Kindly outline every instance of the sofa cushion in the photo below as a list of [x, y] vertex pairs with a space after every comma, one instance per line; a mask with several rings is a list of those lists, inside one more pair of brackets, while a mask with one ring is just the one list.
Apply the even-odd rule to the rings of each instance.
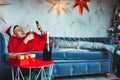
[[63, 58], [70, 60], [95, 60], [104, 59], [108, 59], [109, 57], [108, 53], [109, 55], [110, 53], [102, 51], [81, 51], [83, 52], [79, 51], [77, 52], [65, 52], [65, 57]]
[[110, 57], [110, 53], [103, 51], [53, 51], [52, 54], [52, 59], [57, 60], [95, 60], [104, 59], [108, 59]]

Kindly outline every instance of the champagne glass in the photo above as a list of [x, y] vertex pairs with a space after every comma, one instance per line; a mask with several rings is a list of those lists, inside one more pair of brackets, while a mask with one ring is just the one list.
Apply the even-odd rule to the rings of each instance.
[[29, 29], [30, 33], [34, 33], [33, 32], [32, 28]]

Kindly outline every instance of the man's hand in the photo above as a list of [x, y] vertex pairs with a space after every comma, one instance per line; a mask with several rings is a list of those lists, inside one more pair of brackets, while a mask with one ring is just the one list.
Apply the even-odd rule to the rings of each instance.
[[41, 30], [42, 28], [42, 26], [38, 24], [37, 26], [38, 30]]
[[40, 34], [44, 34], [45, 32], [43, 30], [41, 25], [37, 25], [38, 30], [42, 33]]
[[27, 44], [28, 42], [29, 41], [34, 39], [34, 35], [31, 33], [29, 34], [28, 35], [24, 40], [24, 43]]

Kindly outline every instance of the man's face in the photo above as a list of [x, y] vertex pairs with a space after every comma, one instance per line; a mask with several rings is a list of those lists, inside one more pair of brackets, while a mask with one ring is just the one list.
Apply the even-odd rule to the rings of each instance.
[[17, 26], [14, 30], [14, 35], [17, 37], [22, 38], [26, 36], [26, 34], [22, 28], [23, 27]]

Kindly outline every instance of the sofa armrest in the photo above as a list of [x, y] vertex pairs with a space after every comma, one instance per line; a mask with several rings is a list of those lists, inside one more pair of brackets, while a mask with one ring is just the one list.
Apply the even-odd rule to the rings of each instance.
[[6, 61], [6, 56], [8, 53], [8, 49], [7, 48], [9, 37], [6, 33], [2, 32], [0, 32], [0, 59], [1, 63], [7, 62]]

